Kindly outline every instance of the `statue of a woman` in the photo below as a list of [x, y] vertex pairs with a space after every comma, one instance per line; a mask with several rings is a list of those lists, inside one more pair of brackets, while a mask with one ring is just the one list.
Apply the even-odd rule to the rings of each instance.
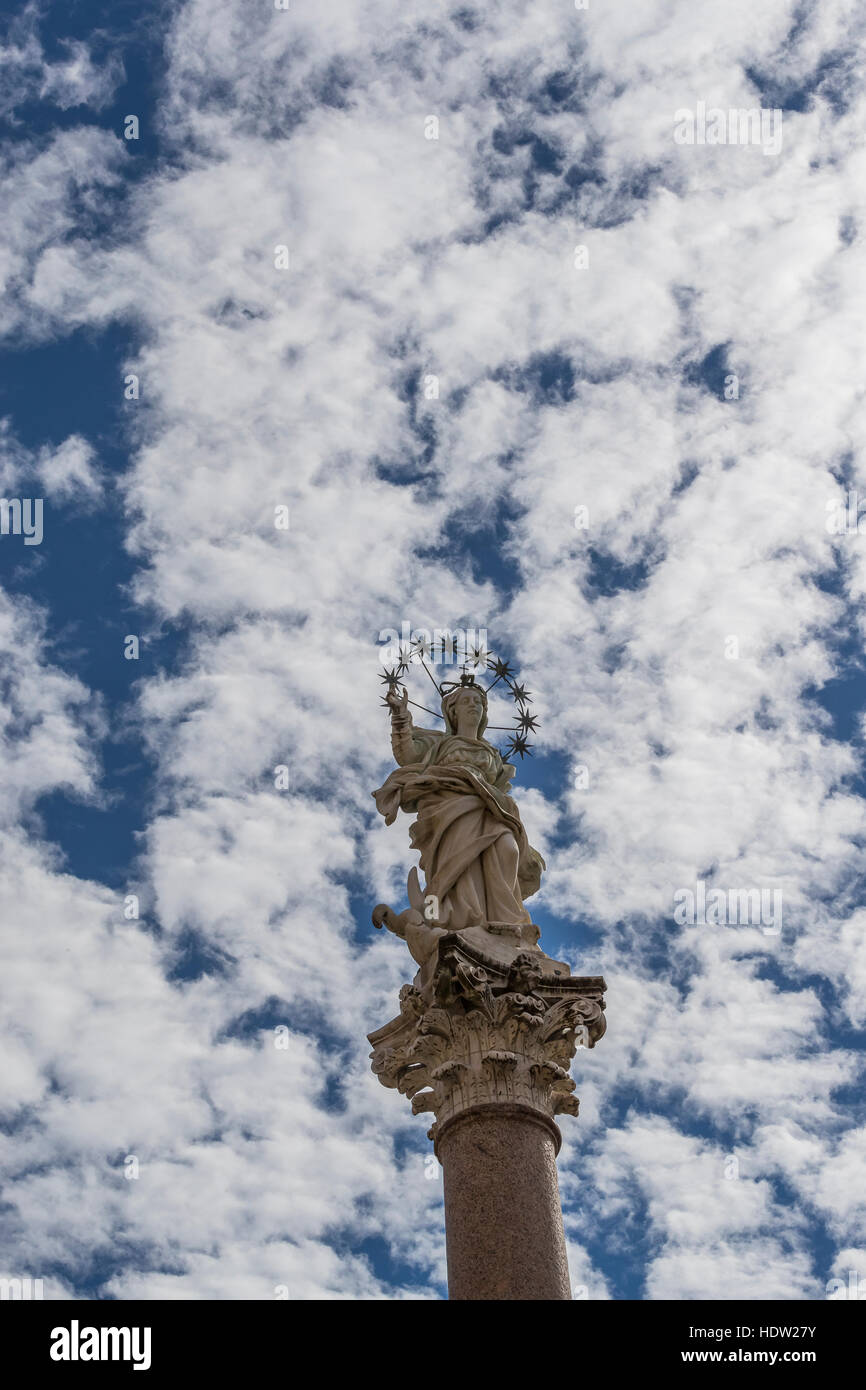
[[373, 921], [405, 936], [416, 960], [423, 964], [442, 932], [470, 932], [479, 944], [487, 945], [492, 937], [507, 938], [511, 946], [537, 947], [538, 934], [523, 901], [538, 890], [544, 860], [529, 844], [516, 806], [508, 793], [515, 770], [483, 736], [487, 723], [487, 692], [470, 677], [443, 697], [441, 705], [445, 732], [415, 728], [408, 707], [408, 694], [392, 688], [385, 699], [391, 711], [393, 755], [399, 766], [374, 795], [378, 809], [390, 825], [400, 809], [417, 816], [409, 834], [427, 881], [422, 894], [414, 868], [409, 879], [410, 910], [397, 916], [382, 904], [375, 911]]

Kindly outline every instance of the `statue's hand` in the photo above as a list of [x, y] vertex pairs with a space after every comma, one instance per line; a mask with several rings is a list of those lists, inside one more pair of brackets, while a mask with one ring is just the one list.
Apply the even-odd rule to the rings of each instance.
[[386, 696], [386, 702], [392, 713], [392, 717], [397, 716], [408, 717], [408, 692], [405, 686], [402, 689], [402, 695], [398, 694], [395, 688], [390, 688]]

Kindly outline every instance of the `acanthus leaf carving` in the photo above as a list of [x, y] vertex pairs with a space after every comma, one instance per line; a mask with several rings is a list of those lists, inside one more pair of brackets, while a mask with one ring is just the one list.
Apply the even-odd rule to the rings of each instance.
[[403, 987], [400, 1017], [371, 1035], [373, 1071], [382, 1082], [410, 1097], [414, 1113], [432, 1113], [437, 1117], [430, 1136], [446, 1121], [480, 1104], [507, 1103], [527, 1108], [550, 1121], [558, 1114], [578, 1114], [578, 1102], [568, 1069], [579, 1042], [591, 1047], [604, 1031], [604, 981], [597, 977], [552, 976], [543, 972], [530, 952], [522, 952], [508, 964], [492, 961], [451, 933], [438, 942], [438, 955], [426, 990]]

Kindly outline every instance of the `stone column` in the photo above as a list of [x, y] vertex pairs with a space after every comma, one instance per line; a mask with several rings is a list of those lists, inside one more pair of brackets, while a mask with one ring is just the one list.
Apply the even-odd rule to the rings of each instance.
[[449, 1298], [465, 1300], [561, 1300], [571, 1298], [555, 1163], [561, 1137], [554, 1116], [579, 1112], [569, 1069], [578, 1043], [591, 1047], [604, 1031], [604, 981], [599, 977], [578, 977], [537, 949], [518, 951], [511, 960], [492, 957], [456, 933], [442, 935], [423, 987], [406, 984], [400, 992], [401, 1016], [372, 1034], [372, 1066], [382, 1083], [410, 1097], [414, 1113], [432, 1112], [436, 1119], [429, 1133], [444, 1171]]
[[472, 1108], [451, 1120], [438, 1136], [436, 1151], [443, 1167], [449, 1298], [453, 1300], [558, 1300], [571, 1298], [570, 1284], [555, 1161], [559, 1145], [559, 1131], [525, 1108], [503, 1104]]

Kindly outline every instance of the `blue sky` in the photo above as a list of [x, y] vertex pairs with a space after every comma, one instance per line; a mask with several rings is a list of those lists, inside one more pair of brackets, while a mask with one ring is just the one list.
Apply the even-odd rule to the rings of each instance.
[[[369, 925], [376, 901], [402, 906], [410, 856], [406, 822], [385, 828], [369, 796], [390, 768], [387, 719], [379, 704], [380, 633], [389, 628], [483, 628], [533, 691], [542, 726], [514, 792], [548, 869], [533, 910], [547, 952], [608, 980], [609, 1035], [575, 1062], [582, 1117], [565, 1121], [560, 1169], [573, 1284], [592, 1298], [825, 1298], [831, 1278], [866, 1277], [863, 1024], [866, 1013], [864, 535], [828, 530], [828, 506], [866, 489], [862, 398], [864, 73], [856, 21], [845, 6], [618, 4], [578, 11], [558, 0], [487, 7], [338, 0], [282, 12], [269, 3], [42, 4], [1, 11], [4, 242], [0, 255], [0, 455], [4, 497], [44, 499], [43, 543], [0, 535], [5, 790], [0, 805], [9, 988], [1, 1017], [9, 1063], [0, 1098], [8, 1272], [43, 1277], [53, 1298], [440, 1298], [445, 1295], [440, 1178], [428, 1176], [426, 1122], [369, 1075], [365, 1034], [391, 1017], [411, 965], [404, 945]], [[701, 881], [720, 891], [781, 890], [784, 928], [675, 924], [673, 895]], [[676, 144], [674, 114], [698, 106], [781, 110], [782, 146]]]

